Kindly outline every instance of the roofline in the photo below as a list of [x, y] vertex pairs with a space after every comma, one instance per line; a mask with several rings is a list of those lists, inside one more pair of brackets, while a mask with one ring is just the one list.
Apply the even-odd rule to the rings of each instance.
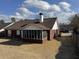
[[[52, 18], [57, 20], [57, 17], [44, 17], [44, 19], [52, 19]], [[28, 21], [35, 20], [39, 20], [39, 18], [35, 18], [37, 19], [23, 19], [26, 20], [30, 20]]]

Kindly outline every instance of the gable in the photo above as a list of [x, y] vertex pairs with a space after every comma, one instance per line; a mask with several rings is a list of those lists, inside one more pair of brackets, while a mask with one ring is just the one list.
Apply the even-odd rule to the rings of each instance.
[[56, 20], [52, 28], [52, 30], [58, 30], [59, 29], [57, 20]]
[[33, 25], [26, 27], [22, 30], [41, 30], [41, 28], [33, 26]]
[[44, 25], [34, 24], [31, 24], [27, 25], [21, 28], [20, 30], [40, 30], [49, 29], [43, 26]]

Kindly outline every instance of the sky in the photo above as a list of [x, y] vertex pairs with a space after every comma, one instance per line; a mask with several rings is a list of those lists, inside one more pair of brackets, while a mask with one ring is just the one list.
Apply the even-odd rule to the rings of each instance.
[[79, 5], [79, 0], [0, 0], [0, 19], [4, 19], [5, 21], [9, 21], [10, 19], [8, 18], [13, 17], [20, 18], [27, 19], [25, 18], [30, 19], [34, 19], [40, 17], [38, 15], [41, 11], [43, 13], [45, 17], [58, 17], [59, 22], [63, 23], [67, 23], [70, 21], [66, 20], [72, 15], [79, 12], [79, 8], [78, 3]]

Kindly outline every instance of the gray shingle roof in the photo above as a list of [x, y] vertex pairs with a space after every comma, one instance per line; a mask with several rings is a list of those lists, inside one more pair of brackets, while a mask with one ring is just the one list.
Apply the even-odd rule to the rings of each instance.
[[46, 18], [45, 17], [44, 22], [36, 22], [36, 20], [21, 20], [17, 22], [16, 21], [13, 25], [6, 28], [8, 30], [17, 30], [22, 28], [27, 27], [28, 24], [31, 24], [42, 28], [43, 29], [47, 29], [45, 30], [52, 29], [53, 26], [57, 18]]

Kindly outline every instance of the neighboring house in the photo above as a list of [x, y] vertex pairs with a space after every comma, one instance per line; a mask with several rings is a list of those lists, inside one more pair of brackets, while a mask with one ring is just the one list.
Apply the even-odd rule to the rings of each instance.
[[69, 24], [61, 24], [60, 27], [60, 32], [67, 32], [67, 33], [72, 30], [71, 27], [71, 25]]
[[0, 37], [3, 37], [5, 34], [5, 27], [9, 25], [11, 23], [0, 23]]
[[6, 28], [5, 27], [6, 32], [6, 36], [13, 37], [17, 37], [27, 40], [38, 40], [42, 41], [47, 40], [52, 40], [54, 37], [56, 33], [57, 35], [58, 31], [58, 27], [57, 18], [44, 18], [42, 13], [40, 13], [40, 19], [36, 20], [21, 20], [16, 22], [12, 25]]

